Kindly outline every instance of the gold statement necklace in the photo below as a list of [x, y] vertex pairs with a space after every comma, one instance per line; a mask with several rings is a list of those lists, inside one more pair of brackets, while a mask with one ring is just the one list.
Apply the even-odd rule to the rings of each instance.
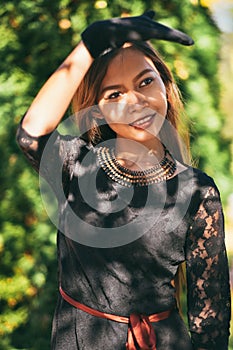
[[[124, 186], [131, 187], [132, 185], [139, 186], [146, 186], [154, 183], [158, 183], [166, 180], [172, 177], [176, 170], [176, 164], [175, 160], [168, 150], [164, 146], [164, 155], [163, 159], [152, 167], [144, 170], [131, 170], [121, 165], [117, 159], [115, 155], [114, 150], [107, 147], [99, 147], [97, 150], [97, 155], [99, 163], [101, 167], [110, 178]], [[167, 157], [169, 155], [171, 159]]]

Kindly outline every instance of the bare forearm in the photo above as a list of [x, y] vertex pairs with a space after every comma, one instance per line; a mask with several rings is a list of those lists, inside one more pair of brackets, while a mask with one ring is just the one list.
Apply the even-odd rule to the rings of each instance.
[[23, 121], [23, 126], [27, 132], [34, 136], [42, 135], [50, 132], [56, 128], [68, 107], [75, 92], [91, 64], [93, 59], [81, 41], [77, 46], [65, 60], [61, 65], [51, 76], [43, 86], [33, 101]]

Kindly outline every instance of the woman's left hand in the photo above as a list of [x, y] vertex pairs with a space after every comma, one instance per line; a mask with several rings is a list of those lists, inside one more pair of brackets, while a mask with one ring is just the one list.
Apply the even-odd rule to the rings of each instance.
[[168, 27], [153, 20], [155, 13], [154, 11], [148, 11], [139, 16], [130, 17], [114, 18], [107, 20], [99, 21], [95, 22], [86, 28], [86, 30], [81, 34], [83, 42], [89, 51], [92, 57], [96, 58], [97, 57], [106, 50], [120, 47], [127, 42], [144, 41], [152, 39], [158, 39], [176, 42], [185, 45], [192, 45], [194, 42], [189, 36], [182, 32]]

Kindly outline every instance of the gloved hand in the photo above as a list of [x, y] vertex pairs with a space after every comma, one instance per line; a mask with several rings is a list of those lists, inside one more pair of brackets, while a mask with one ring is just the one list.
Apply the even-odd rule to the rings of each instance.
[[81, 34], [82, 40], [93, 58], [97, 57], [106, 50], [121, 47], [125, 42], [144, 41], [151, 39], [158, 39], [176, 42], [185, 45], [192, 45], [194, 42], [189, 36], [182, 32], [168, 27], [157, 22], [153, 21], [154, 11], [146, 11], [143, 15], [132, 17], [114, 18], [107, 20], [99, 21], [95, 22], [86, 28], [84, 32]]

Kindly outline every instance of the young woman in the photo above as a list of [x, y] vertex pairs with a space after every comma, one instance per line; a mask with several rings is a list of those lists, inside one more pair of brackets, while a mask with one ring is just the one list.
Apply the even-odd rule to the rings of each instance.
[[[204, 173], [185, 164], [183, 142], [179, 135], [182, 107], [178, 90], [166, 65], [146, 41], [153, 38], [168, 40], [187, 45], [194, 43], [183, 33], [166, 27], [153, 21], [153, 11], [140, 16], [96, 22], [84, 31], [82, 40], [41, 89], [23, 119], [18, 131], [18, 143], [36, 170], [49, 182], [57, 197], [59, 209], [58, 237], [59, 293], [52, 331], [52, 349], [60, 350], [89, 349], [137, 349], [178, 350], [204, 349], [215, 350], [228, 348], [230, 307], [228, 266], [224, 241], [223, 217], [219, 193], [214, 181]], [[176, 298], [178, 272], [182, 262], [186, 262], [188, 328], [180, 315]], [[81, 136], [61, 135], [56, 129], [72, 100]]]

